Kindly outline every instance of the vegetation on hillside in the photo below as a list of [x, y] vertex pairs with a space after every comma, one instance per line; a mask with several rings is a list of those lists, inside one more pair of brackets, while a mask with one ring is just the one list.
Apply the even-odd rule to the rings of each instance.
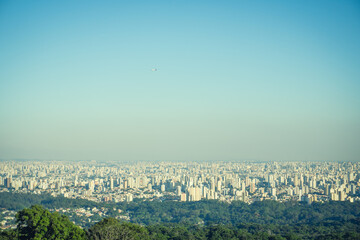
[[[2, 231], [0, 239], [142, 239], [360, 239], [360, 203], [338, 202], [314, 203], [310, 205], [297, 202], [287, 202], [283, 203], [272, 201], [265, 201], [248, 204], [236, 201], [229, 203], [214, 201], [185, 202], [165, 201], [118, 203], [97, 203], [85, 200], [58, 198], [42, 195], [16, 195], [9, 193], [0, 193], [0, 207], [11, 206], [10, 201], [14, 201], [13, 206], [27, 206], [34, 202], [42, 205], [37, 205], [19, 211], [16, 216], [17, 229]], [[51, 209], [62, 207], [70, 208], [74, 207], [96, 207], [107, 207], [109, 211], [107, 217], [97, 223], [86, 227], [73, 224], [72, 220], [55, 212], [51, 213], [43, 207]], [[116, 219], [119, 215], [113, 208], [121, 210], [130, 217], [130, 222], [120, 221]]]
[[328, 226], [324, 226], [315, 232], [309, 225], [296, 226], [284, 225], [279, 225], [243, 224], [236, 226], [219, 224], [203, 225], [179, 224], [159, 224], [146, 226], [122, 221], [112, 218], [106, 218], [102, 220], [88, 229], [84, 230], [74, 224], [65, 216], [60, 215], [56, 212], [52, 213], [37, 204], [29, 208], [19, 211], [16, 216], [17, 222], [17, 228], [0, 232], [0, 239], [5, 240], [15, 239], [22, 240], [28, 239], [41, 240], [73, 240], [77, 239], [90, 240], [153, 240], [157, 239], [162, 240], [171, 239], [176, 240], [189, 239], [210, 240], [233, 239], [265, 239], [279, 240], [284, 239], [294, 240], [297, 239], [360, 239], [360, 234], [359, 229], [352, 230], [344, 228], [343, 231], [334, 231]]

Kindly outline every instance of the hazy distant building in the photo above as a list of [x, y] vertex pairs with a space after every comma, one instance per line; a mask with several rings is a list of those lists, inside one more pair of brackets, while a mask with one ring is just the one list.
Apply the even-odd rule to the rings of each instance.
[[133, 201], [133, 195], [131, 194], [127, 194], [126, 197], [126, 201], [129, 202]]
[[183, 202], [187, 201], [187, 194], [185, 193], [181, 193], [180, 197], [180, 201], [184, 201]]
[[176, 192], [177, 196], [181, 196], [182, 192], [181, 190], [181, 186], [177, 186]]
[[4, 186], [5, 184], [6, 188], [11, 188], [12, 178], [10, 177], [6, 177], [4, 181]]

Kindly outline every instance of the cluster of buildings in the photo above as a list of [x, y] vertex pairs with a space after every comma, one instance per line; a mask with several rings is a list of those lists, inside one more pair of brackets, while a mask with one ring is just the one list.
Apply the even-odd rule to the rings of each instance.
[[132, 201], [137, 198], [146, 200], [163, 199], [170, 199], [180, 201], [198, 201], [204, 199], [216, 199], [230, 202], [234, 200], [238, 200], [250, 203], [267, 199], [271, 199], [279, 201], [305, 201], [309, 203], [316, 201], [356, 201], [360, 200], [359, 188], [360, 184], [360, 163], [356, 162], [144, 162], [128, 163], [84, 161], [80, 162], [32, 161], [1, 161], [0, 166], [0, 191], [8, 191], [39, 194], [44, 193], [49, 193], [55, 196], [61, 195], [68, 198], [81, 198], [99, 202], [104, 201]]
[[3, 229], [10, 228], [14, 226], [15, 220], [15, 216], [16, 212], [11, 210], [8, 210], [4, 208], [0, 208], [0, 228]]

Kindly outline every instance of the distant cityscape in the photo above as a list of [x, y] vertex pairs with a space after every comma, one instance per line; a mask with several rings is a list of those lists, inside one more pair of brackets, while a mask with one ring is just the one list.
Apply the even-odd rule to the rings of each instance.
[[108, 202], [133, 201], [133, 199], [144, 199], [148, 200], [161, 199], [172, 199], [176, 201], [199, 201], [203, 199], [216, 199], [229, 202], [236, 200], [243, 201], [247, 203], [269, 199], [279, 201], [305, 201], [309, 203], [316, 201], [359, 201], [359, 188], [360, 184], [359, 171], [360, 164], [356, 162], [229, 162], [162, 162], [156, 163], [146, 162], [130, 164], [89, 162], [60, 162], [46, 161], [42, 162], [24, 161], [10, 161], [8, 162], [0, 162], [0, 191], [10, 191], [22, 193], [33, 193], [37, 194], [48, 193], [54, 196], [63, 196], [67, 198], [79, 198], [99, 202]]
[[[56, 197], [60, 196], [72, 199], [83, 199], [99, 203], [113, 203], [139, 201], [186, 201], [216, 200], [230, 202], [237, 200], [250, 204], [256, 201], [271, 200], [283, 202], [288, 201], [315, 202], [338, 201], [348, 201], [352, 202], [360, 200], [359, 188], [360, 184], [359, 163], [355, 162], [141, 162], [129, 164], [111, 162], [107, 163], [94, 161], [88, 162], [34, 161], [1, 161], [0, 166], [0, 192], [6, 192], [30, 194], [46, 194]], [[116, 218], [131, 221], [129, 213], [118, 208], [97, 206], [91, 207], [75, 207], [49, 209], [67, 215], [75, 223], [84, 227], [97, 222], [103, 218], [112, 215], [116, 212]], [[1, 228], [15, 228], [15, 217], [16, 211], [10, 209], [2, 208], [0, 212], [0, 222]]]

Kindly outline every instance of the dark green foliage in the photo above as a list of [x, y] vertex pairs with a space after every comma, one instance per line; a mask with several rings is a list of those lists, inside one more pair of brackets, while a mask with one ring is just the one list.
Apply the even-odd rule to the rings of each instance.
[[0, 240], [9, 240], [18, 239], [18, 232], [17, 230], [9, 229], [10, 230], [1, 231], [0, 229]]
[[106, 218], [101, 221], [93, 226], [88, 230], [88, 239], [93, 240], [137, 240], [144, 239], [142, 240], [150, 239], [147, 230], [143, 227], [139, 225], [134, 224], [127, 222], [121, 222], [113, 218]]
[[41, 205], [47, 208], [62, 208], [67, 207], [65, 208], [86, 207], [100, 207], [109, 205], [110, 204], [92, 202], [92, 201], [81, 199], [71, 199], [60, 196], [56, 197], [52, 197], [51, 195], [47, 194], [34, 194], [18, 193], [4, 192], [0, 192], [0, 208], [3, 208], [11, 210], [20, 210], [33, 205]]
[[[287, 239], [291, 240], [300, 239], [360, 239], [360, 202], [332, 202], [307, 204], [296, 202], [286, 202], [282, 203], [273, 201], [256, 202], [250, 205], [243, 202], [235, 201], [231, 203], [220, 202], [215, 200], [194, 202], [158, 201], [139, 201], [128, 203], [97, 203], [80, 199], [68, 199], [61, 197], [54, 198], [48, 195], [15, 194], [11, 193], [0, 193], [0, 207], [27, 205], [31, 202], [37, 202], [49, 208], [103, 207], [107, 209], [107, 216], [116, 217], [118, 213], [111, 208], [120, 209], [130, 216], [131, 222], [146, 225], [146, 227], [130, 223], [120, 222], [114, 219], [110, 220], [104, 220], [93, 226], [89, 225], [88, 237], [91, 232], [94, 239], [105, 239], [103, 238], [94, 238], [100, 233], [109, 233], [116, 235], [119, 228], [127, 236], [132, 236], [131, 240], [141, 235], [145, 239], [239, 239]], [[20, 231], [7, 230], [0, 233], [0, 239], [17, 239], [16, 235]], [[18, 197], [20, 203], [10, 203], [10, 201], [16, 202]], [[41, 215], [48, 218], [49, 213]], [[47, 221], [39, 222], [46, 225]]]
[[85, 239], [85, 232], [77, 226], [68, 220], [68, 218], [57, 213], [51, 213], [47, 210], [40, 206], [36, 205], [28, 209], [25, 209], [17, 213], [16, 217], [18, 225], [17, 226], [18, 235], [19, 239], [29, 239], [40, 240], [45, 239], [50, 240], [54, 239], [58, 240], [62, 239], [66, 240], [69, 239]]
[[201, 239], [207, 239], [206, 236], [206, 228], [202, 227], [198, 227], [193, 225], [173, 224], [158, 224], [160, 225], [155, 225], [147, 226], [148, 232], [149, 230], [150, 239], [168, 239], [177, 240], [186, 239], [190, 240]]
[[208, 232], [207, 239], [212, 240], [219, 240], [232, 239], [236, 239], [234, 231], [230, 228], [223, 225], [219, 225], [210, 227]]
[[[258, 232], [250, 233], [244, 228], [238, 228], [233, 226], [218, 224], [220, 225], [203, 226], [199, 227], [199, 226], [190, 225], [172, 224], [169, 225], [166, 224], [147, 226], [151, 239], [162, 239], [185, 240], [206, 240], [204, 239], [213, 240], [229, 240], [227, 239], [233, 240], [238, 239], [242, 240], [269, 239], [282, 240], [286, 238], [279, 234], [275, 234], [265, 228], [261, 230], [258, 230]], [[296, 237], [292, 239], [300, 239]]]
[[47, 194], [37, 195], [39, 194], [27, 194], [17, 193], [5, 192], [1, 192], [0, 195], [0, 207], [3, 208], [11, 210], [20, 210], [26, 207], [30, 207], [31, 205], [40, 204], [42, 200], [50, 198], [51, 196]]
[[316, 203], [310, 205], [297, 202], [289, 202], [281, 203], [273, 201], [268, 201], [256, 202], [250, 205], [243, 202], [235, 201], [230, 204], [213, 200], [211, 201], [187, 202], [176, 202], [172, 201], [160, 202], [150, 202], [130, 203], [124, 206], [124, 210], [128, 211], [133, 222], [139, 223], [147, 225], [162, 223], [179, 223], [202, 224], [208, 225], [213, 224], [226, 224], [235, 225], [243, 223], [269, 224], [290, 225], [297, 225], [301, 224], [312, 225], [329, 225], [333, 226], [337, 224], [343, 225], [343, 221], [355, 226], [360, 217], [360, 203], [338, 202]]

